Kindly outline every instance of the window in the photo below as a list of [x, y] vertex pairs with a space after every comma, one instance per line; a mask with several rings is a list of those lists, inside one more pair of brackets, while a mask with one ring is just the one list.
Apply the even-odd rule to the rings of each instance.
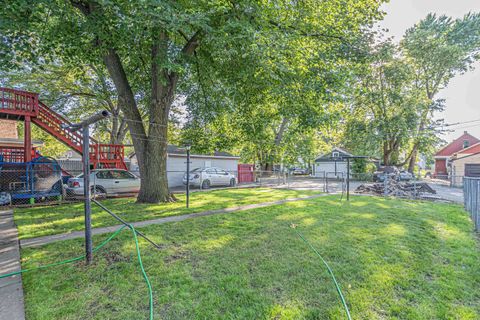
[[332, 157], [334, 158], [338, 158], [339, 156], [339, 152], [335, 152], [337, 151], [333, 152], [332, 153]]
[[99, 179], [112, 179], [113, 177], [111, 173], [111, 171], [104, 170], [106, 171], [99, 171], [96, 176]]
[[228, 174], [225, 170], [219, 169], [217, 169], [217, 174], [222, 175], [228, 175]]
[[469, 147], [469, 141], [468, 140], [464, 140], [463, 145], [463, 147], [464, 149]]
[[208, 169], [206, 171], [207, 174], [216, 174], [216, 170], [212, 168]]
[[111, 173], [114, 179], [133, 179], [134, 177], [129, 173], [125, 171], [120, 171], [112, 170]]

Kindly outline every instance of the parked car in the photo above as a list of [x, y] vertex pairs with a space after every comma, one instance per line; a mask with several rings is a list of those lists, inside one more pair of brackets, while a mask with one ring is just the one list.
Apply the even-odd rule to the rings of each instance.
[[385, 166], [387, 167], [383, 167], [379, 168], [376, 172], [374, 172], [373, 178], [374, 182], [382, 182], [384, 181], [386, 176], [398, 181], [408, 181], [413, 179], [414, 178], [413, 174], [405, 170], [400, 170], [396, 167], [392, 166]]
[[414, 178], [413, 174], [405, 170], [401, 170], [398, 174], [397, 176], [399, 181], [409, 181], [413, 179]]
[[[197, 186], [203, 189], [207, 189], [211, 186], [235, 186], [237, 182], [236, 177], [232, 174], [220, 168], [212, 167], [205, 168], [197, 168], [190, 171], [189, 176], [189, 184], [192, 186]], [[186, 185], [187, 183], [187, 174], [185, 173], [183, 180], [183, 184]]]
[[373, 181], [376, 182], [381, 182], [385, 181], [385, 177], [387, 176], [391, 177], [395, 177], [398, 175], [399, 171], [396, 167], [392, 166], [383, 166], [385, 167], [380, 167], [378, 170], [374, 172], [373, 177]]
[[291, 174], [294, 175], [306, 175], [308, 174], [308, 170], [304, 168], [292, 168], [290, 171]]
[[[105, 197], [111, 195], [138, 193], [140, 189], [140, 178], [125, 170], [119, 169], [96, 169], [91, 171], [90, 176], [90, 183], [91, 193], [98, 196]], [[84, 196], [83, 183], [83, 173], [77, 176], [68, 180], [66, 190], [67, 196], [73, 197], [78, 196]]]

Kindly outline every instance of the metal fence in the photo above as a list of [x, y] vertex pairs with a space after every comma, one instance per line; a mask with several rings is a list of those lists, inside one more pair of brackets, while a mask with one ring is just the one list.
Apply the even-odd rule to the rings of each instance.
[[464, 177], [463, 181], [464, 199], [464, 206], [466, 210], [470, 213], [470, 217], [474, 223], [475, 229], [476, 231], [480, 231], [480, 178], [468, 177]]
[[[82, 174], [81, 168], [73, 168], [67, 172], [57, 170], [49, 186], [45, 186], [47, 172], [40, 172], [40, 167], [35, 171], [27, 171], [22, 167], [8, 169], [0, 167], [1, 180], [3, 184], [0, 190], [3, 201], [0, 205], [34, 205], [51, 204], [83, 200], [83, 179], [71, 179]], [[220, 170], [224, 173], [203, 173], [200, 179], [190, 180], [192, 192], [206, 189], [264, 187], [303, 190], [315, 190], [320, 192], [333, 193], [345, 192], [347, 187], [347, 177], [345, 172], [317, 172], [313, 174], [297, 174], [288, 171], [274, 170], [269, 171], [261, 170], [252, 170], [248, 178], [239, 179], [239, 171]], [[93, 171], [90, 180], [92, 193], [96, 193], [109, 197], [130, 197], [135, 196], [139, 189], [141, 177], [139, 171], [129, 171], [138, 178], [136, 187], [128, 186], [128, 177], [121, 177], [113, 174], [109, 179], [99, 172]], [[180, 170], [170, 170], [166, 172], [170, 193], [182, 193], [186, 192], [185, 179], [186, 171]], [[352, 174], [350, 176], [350, 189], [351, 193], [361, 183], [372, 180], [372, 174]], [[40, 189], [40, 181], [45, 185]], [[37, 184], [28, 184], [29, 181]], [[121, 188], [125, 185], [126, 190]]]
[[50, 161], [46, 158], [34, 162], [22, 163], [0, 163], [0, 205], [15, 205], [41, 203], [61, 200], [63, 196], [63, 192], [62, 173], [60, 168], [56, 162]]

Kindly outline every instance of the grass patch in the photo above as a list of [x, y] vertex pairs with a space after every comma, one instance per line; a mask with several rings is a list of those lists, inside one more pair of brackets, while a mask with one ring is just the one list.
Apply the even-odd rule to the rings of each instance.
[[[467, 214], [457, 205], [353, 196], [350, 203], [339, 203], [337, 195], [320, 198], [224, 215], [203, 217], [176, 223], [146, 227], [141, 230], [164, 246], [164, 250], [155, 250], [141, 239], [142, 258], [153, 286], [156, 319], [346, 319], [331, 278], [320, 261], [289, 227], [290, 223], [296, 223], [299, 230], [320, 252], [331, 266], [341, 286], [354, 319], [480, 319], [480, 249]], [[148, 313], [147, 290], [137, 265], [131, 233], [125, 231], [95, 256], [95, 264], [87, 269], [82, 263], [24, 274], [27, 319], [145, 319]], [[26, 268], [67, 258], [83, 253], [82, 240], [71, 240], [42, 247], [22, 250], [22, 266]], [[105, 235], [94, 238], [97, 244]]]
[[[111, 210], [129, 222], [141, 221], [158, 218], [232, 207], [255, 203], [259, 203], [311, 195], [320, 193], [316, 191], [301, 191], [281, 189], [259, 188], [241, 188], [235, 189], [214, 190], [205, 192], [195, 192], [190, 195], [190, 209], [185, 208], [185, 194], [176, 195], [178, 201], [174, 203], [148, 204], [135, 204], [136, 198], [120, 198], [103, 200], [102, 203]], [[84, 230], [84, 207], [82, 202], [77, 203], [43, 207], [21, 208], [15, 209], [15, 222], [18, 227], [19, 239], [25, 239], [80, 230]], [[92, 227], [101, 227], [119, 224], [110, 215], [92, 203]]]

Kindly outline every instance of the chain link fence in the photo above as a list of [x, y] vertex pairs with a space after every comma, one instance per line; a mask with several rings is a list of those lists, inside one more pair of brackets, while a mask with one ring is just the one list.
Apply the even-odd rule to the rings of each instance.
[[[71, 168], [68, 172], [57, 165], [54, 169], [38, 165], [33, 167], [26, 164], [17, 164], [10, 168], [3, 166], [0, 170], [0, 205], [31, 205], [54, 204], [83, 200], [83, 178], [81, 168]], [[218, 168], [193, 169], [190, 173], [190, 187], [191, 192], [229, 188], [268, 187], [301, 190], [315, 190], [328, 193], [340, 193], [346, 191], [347, 181], [346, 172], [318, 172], [314, 174], [299, 174], [294, 172], [279, 170], [252, 170], [247, 173], [243, 172], [225, 170]], [[92, 196], [97, 198], [114, 197], [129, 197], [136, 196], [140, 188], [141, 177], [139, 171], [131, 171], [127, 174], [120, 174], [113, 169], [93, 170], [90, 179]], [[170, 170], [166, 172], [169, 185], [170, 193], [184, 193], [186, 189], [186, 170]], [[350, 174], [350, 189], [352, 191], [361, 182], [373, 180], [372, 174]]]
[[41, 159], [26, 163], [10, 163], [6, 162], [0, 163], [0, 205], [31, 205], [37, 203], [47, 203], [58, 202], [63, 199], [64, 193], [61, 168], [55, 161], [47, 158], [39, 158]]
[[474, 223], [475, 229], [477, 232], [480, 231], [480, 178], [468, 177], [464, 177], [463, 181], [464, 201], [464, 206], [466, 210], [470, 213], [471, 218]]

